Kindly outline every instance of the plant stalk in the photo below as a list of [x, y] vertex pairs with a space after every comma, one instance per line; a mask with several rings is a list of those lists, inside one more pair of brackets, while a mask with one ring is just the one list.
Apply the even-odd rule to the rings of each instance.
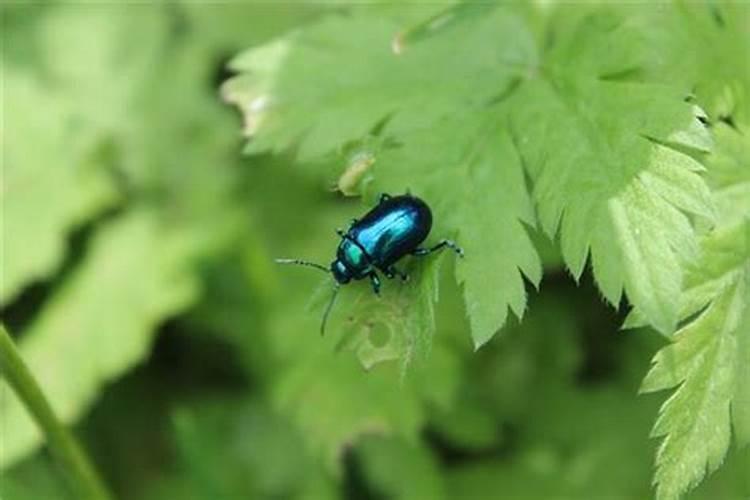
[[92, 500], [109, 500], [113, 499], [83, 450], [72, 434], [60, 422], [31, 372], [21, 357], [15, 344], [4, 325], [0, 323], [0, 374], [16, 394], [46, 437], [48, 447], [63, 468], [80, 498]]

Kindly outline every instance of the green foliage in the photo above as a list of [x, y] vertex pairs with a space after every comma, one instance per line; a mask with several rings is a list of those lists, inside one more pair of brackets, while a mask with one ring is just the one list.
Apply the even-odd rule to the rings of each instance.
[[[664, 143], [704, 150], [710, 145], [708, 133], [695, 118], [700, 113], [683, 102], [683, 90], [627, 79], [627, 71], [642, 66], [649, 55], [638, 44], [644, 26], [633, 27], [618, 15], [605, 13], [595, 17], [584, 16], [572, 22], [572, 29], [559, 29], [554, 34], [557, 42], [535, 65], [540, 76], [520, 85], [517, 117], [512, 121], [529, 172], [534, 181], [534, 194], [542, 227], [552, 236], [559, 230], [562, 253], [573, 276], [579, 278], [590, 251], [594, 275], [605, 297], [617, 306], [623, 286], [631, 303], [642, 311], [649, 323], [664, 333], [672, 333], [677, 314], [675, 298], [681, 290], [681, 264], [695, 255], [697, 244], [685, 211], [706, 216], [711, 214], [708, 190], [697, 173], [702, 167], [685, 155], [659, 143]], [[605, 42], [612, 35], [623, 42], [615, 48]]]
[[[386, 18], [373, 23], [373, 16], [360, 12], [354, 19], [332, 18], [300, 34], [240, 55], [231, 65], [243, 74], [225, 86], [225, 95], [246, 111], [246, 123], [252, 122], [259, 131], [249, 145], [250, 151], [277, 150], [290, 146], [305, 131], [298, 147], [301, 162], [334, 150], [348, 141], [365, 137], [386, 119], [384, 135], [393, 133], [399, 147], [384, 147], [376, 162], [377, 181], [373, 189], [400, 192], [407, 186], [429, 199], [439, 222], [436, 231], [458, 232], [468, 254], [476, 256], [457, 269], [458, 280], [465, 283], [467, 308], [472, 319], [472, 334], [477, 347], [487, 341], [505, 321], [508, 306], [519, 316], [525, 308], [525, 292], [519, 268], [537, 285], [541, 276], [541, 267], [522, 224], [535, 222], [518, 161], [505, 165], [498, 160], [515, 153], [502, 116], [496, 109], [484, 110], [486, 102], [496, 97], [499, 88], [510, 85], [514, 76], [494, 61], [518, 59], [527, 48], [519, 45], [518, 39], [531, 43], [514, 13], [497, 11], [478, 26], [462, 23], [452, 35], [466, 40], [458, 52], [452, 38], [437, 37], [408, 50], [402, 57], [394, 57], [385, 44], [399, 26]], [[474, 183], [460, 190], [445, 190], [446, 184], [466, 177]], [[496, 46], [483, 43], [488, 35], [499, 31], [507, 43]], [[507, 242], [518, 242], [501, 253], [492, 251]], [[487, 204], [470, 206], [466, 200], [477, 197]], [[508, 183], [507, 195], [496, 190], [504, 182]], [[268, 110], [257, 110], [253, 103], [267, 103]], [[504, 133], [505, 139], [497, 143], [491, 138]], [[482, 279], [485, 272], [493, 273], [492, 279]], [[422, 301], [423, 308], [431, 307], [430, 301]], [[296, 84], [304, 76], [306, 86]], [[493, 203], [493, 198], [502, 200], [502, 204]], [[456, 206], [460, 212], [448, 214]], [[372, 309], [367, 316], [378, 316]], [[358, 44], [348, 43], [354, 36]], [[432, 336], [429, 329], [422, 336]]]
[[659, 18], [665, 29], [649, 32], [649, 44], [660, 47], [665, 56], [648, 68], [649, 77], [665, 82], [679, 81], [693, 92], [713, 123], [731, 117], [735, 122], [747, 124], [750, 120], [750, 97], [747, 92], [750, 81], [750, 61], [747, 56], [750, 45], [750, 35], [746, 29], [750, 6], [743, 2], [682, 2], [677, 4], [674, 14]]
[[[475, 18], [471, 5], [459, 5], [425, 18], [393, 39], [395, 55], [386, 53], [387, 42], [398, 32], [389, 19], [373, 23], [367, 8], [348, 18], [333, 18], [240, 55], [232, 65], [241, 75], [226, 84], [225, 95], [245, 112], [250, 152], [295, 148], [299, 162], [306, 163], [371, 137], [396, 145], [375, 151], [369, 165], [375, 180], [363, 186], [367, 193], [410, 187], [433, 202], [441, 231], [455, 233], [471, 258], [457, 265], [457, 281], [463, 285], [474, 345], [481, 346], [505, 323], [508, 307], [520, 318], [525, 309], [525, 293], [520, 271], [538, 286], [542, 271], [523, 224], [539, 224], [550, 237], [559, 237], [562, 254], [570, 273], [579, 280], [590, 253], [593, 274], [605, 299], [618, 306], [624, 292], [641, 320], [669, 336], [679, 321], [712, 303], [699, 319], [677, 332], [675, 347], [666, 348], [643, 387], [648, 391], [686, 382], [664, 409], [654, 434], [669, 434], [657, 459], [659, 493], [671, 498], [690, 487], [721, 462], [729, 442], [729, 406], [736, 415], [738, 435], [744, 434], [747, 398], [737, 378], [745, 345], [721, 340], [726, 329], [731, 340], [744, 323], [745, 279], [719, 297], [693, 297], [697, 273], [718, 265], [721, 258], [706, 248], [728, 219], [721, 206], [724, 201], [710, 192], [698, 154], [710, 151], [713, 141], [704, 123], [708, 118], [743, 117], [739, 110], [747, 83], [735, 75], [746, 75], [748, 43], [731, 46], [724, 78], [707, 80], [701, 71], [717, 47], [695, 47], [696, 59], [681, 60], [676, 52], [696, 43], [695, 32], [708, 32], [721, 48], [743, 31], [734, 21], [744, 8], [679, 6], [647, 17], [630, 9], [560, 7], [542, 30], [514, 7], [488, 8]], [[721, 239], [741, 268], [747, 262], [745, 222]], [[650, 44], [655, 21], [671, 26], [675, 35], [664, 44], [674, 59], [658, 57]], [[669, 381], [657, 380], [673, 350], [682, 347]], [[710, 115], [686, 98], [692, 88]], [[658, 71], [675, 70], [680, 77], [666, 83]], [[750, 211], [743, 202], [733, 207], [742, 219]], [[709, 433], [715, 446], [697, 452]], [[712, 234], [699, 237], [700, 229], [715, 224]], [[380, 310], [372, 306], [366, 317], [377, 318]], [[712, 357], [702, 352], [710, 340]], [[721, 145], [711, 160], [724, 156]], [[700, 391], [710, 391], [711, 400], [701, 397]], [[694, 308], [685, 312], [685, 300]]]
[[[3, 31], [2, 315], [59, 415], [81, 436], [120, 498], [489, 498], [643, 498], [652, 495], [649, 427], [665, 395], [635, 395], [672, 388], [652, 433], [662, 439], [656, 457], [655, 493], [661, 498], [747, 498], [750, 428], [750, 130], [748, 5], [675, 1], [653, 9], [640, 4], [500, 3], [277, 4], [191, 2], [132, 6], [55, 4], [2, 5]], [[307, 269], [273, 266], [274, 257], [300, 257], [327, 264], [339, 240], [333, 230], [367, 210], [380, 192], [401, 193], [408, 189], [430, 202], [435, 222], [429, 241], [453, 237], [466, 249], [466, 259], [445, 254], [400, 262], [410, 282], [385, 281], [381, 299], [362, 281], [342, 288], [324, 338], [316, 334], [333, 282]], [[1, 497], [13, 500], [66, 497], [65, 490], [26, 413], [1, 381]], [[627, 325], [642, 329], [618, 333], [628, 307]], [[240, 127], [248, 138], [243, 157]]]
[[[667, 41], [672, 52], [690, 47], [691, 59], [673, 58], [674, 70], [693, 82], [696, 94], [703, 103], [714, 123], [715, 151], [708, 159], [707, 180], [711, 188], [717, 212], [716, 225], [707, 230], [700, 240], [701, 257], [688, 267], [685, 288], [680, 298], [680, 318], [688, 322], [675, 334], [675, 342], [658, 353], [642, 388], [644, 392], [680, 386], [662, 408], [653, 433], [664, 438], [657, 456], [658, 495], [665, 498], [675, 497], [698, 483], [722, 464], [733, 436], [736, 444], [741, 447], [750, 441], [750, 398], [747, 385], [750, 329], [750, 296], [748, 287], [750, 272], [750, 181], [747, 158], [750, 153], [750, 143], [747, 139], [750, 72], [748, 59], [750, 43], [742, 22], [750, 13], [746, 4], [727, 4], [715, 7], [712, 20], [696, 6], [684, 6], [672, 39]], [[721, 73], [708, 75], [701, 70], [709, 64]]]
[[[65, 254], [69, 230], [85, 223], [93, 235], [81, 253], [80, 265], [57, 272], [64, 279], [21, 334], [20, 348], [63, 419], [73, 421], [81, 416], [106, 384], [148, 356], [156, 326], [194, 301], [198, 292], [194, 263], [204, 254], [224, 245], [238, 220], [228, 203], [227, 177], [206, 172], [204, 165], [226, 161], [231, 145], [231, 123], [217, 108], [214, 97], [204, 86], [208, 70], [194, 61], [211, 59], [204, 48], [187, 42], [175, 49], [170, 36], [170, 15], [165, 8], [146, 6], [132, 8], [51, 7], [7, 35], [12, 49], [28, 37], [35, 64], [11, 50], [3, 68], [7, 106], [3, 139], [8, 145], [3, 194], [3, 305], [8, 305], [22, 287], [54, 274]], [[10, 396], [0, 401], [0, 418], [15, 430], [3, 441], [0, 465], [8, 466], [40, 444], [40, 435], [16, 399]], [[152, 68], [167, 53], [171, 58], [162, 75], [152, 73]], [[132, 44], [128, 37], [135, 30], [141, 34], [140, 44]], [[205, 147], [190, 153], [185, 145], [196, 141]], [[194, 105], [181, 112], [180, 105], [188, 98]], [[116, 214], [101, 215], [107, 207], [116, 207]], [[163, 78], [168, 87], [154, 87]], [[206, 116], [214, 116], [212, 123], [205, 124]], [[208, 226], [205, 221], [221, 218]]]
[[747, 384], [748, 339], [750, 335], [750, 200], [750, 179], [747, 160], [750, 143], [745, 135], [722, 124], [716, 126], [717, 150], [709, 167], [709, 178], [713, 185], [721, 222], [701, 239], [701, 258], [688, 269], [686, 288], [682, 296], [681, 314], [690, 321], [675, 334], [675, 342], [658, 353], [654, 359], [654, 365], [644, 381], [642, 390], [647, 392], [680, 386], [662, 408], [653, 432], [657, 436], [665, 436], [657, 457], [658, 494], [665, 498], [671, 498], [700, 482], [705, 474], [714, 471], [722, 462], [730, 443], [730, 429], [734, 430], [737, 445], [750, 443], [750, 400]]
[[[190, 479], [185, 489], [185, 482], [171, 481], [160, 487], [160, 491], [154, 493], [154, 498], [176, 497], [185, 498], [232, 498], [242, 492], [252, 492], [253, 497], [305, 498], [327, 493], [331, 486], [306, 453], [299, 453], [300, 437], [295, 428], [260, 404], [246, 403], [230, 400], [204, 402], [199, 412], [183, 409], [172, 416], [178, 451], [181, 457], [180, 472]], [[219, 460], [205, 460], [208, 455]]]
[[[62, 418], [70, 422], [77, 418], [99, 391], [100, 387], [146, 355], [155, 324], [163, 317], [181, 309], [195, 297], [196, 284], [186, 276], [182, 267], [191, 243], [179, 234], [172, 234], [159, 227], [151, 212], [134, 212], [101, 232], [93, 242], [84, 266], [77, 270], [46, 308], [44, 313], [28, 330], [20, 346], [30, 367], [51, 398], [51, 403]], [[9, 438], [5, 439], [0, 464], [5, 465], [16, 460], [40, 441], [38, 431], [16, 399], [11, 396], [3, 399], [0, 405], [0, 419], [15, 430]], [[62, 337], [65, 343], [61, 346], [60, 332], [72, 332]], [[140, 280], [128, 279], [135, 274], [143, 274]], [[76, 354], [61, 357], [60, 350]], [[127, 303], [127, 308], [112, 306]], [[69, 377], [77, 381], [70, 385]], [[109, 318], [103, 325], [102, 317]]]
[[[43, 278], [56, 269], [63, 255], [64, 235], [71, 227], [96, 214], [113, 203], [115, 193], [100, 169], [96, 168], [97, 154], [89, 131], [71, 132], [66, 124], [77, 120], [74, 111], [64, 100], [57, 98], [26, 72], [11, 72], [4, 69], [2, 76], [4, 88], [3, 111], [5, 125], [2, 131], [4, 144], [3, 193], [3, 233], [15, 236], [3, 239], [3, 276], [0, 298], [4, 304], [14, 297], [25, 282]], [[31, 210], [35, 211], [35, 221], [30, 225], [26, 215]], [[65, 169], [49, 163], [58, 161]], [[41, 108], [45, 113], [36, 112]]]
[[[374, 22], [365, 10], [350, 18], [334, 18], [237, 57], [232, 66], [242, 74], [225, 86], [225, 95], [245, 112], [250, 152], [283, 150], [294, 144], [302, 163], [373, 134], [399, 144], [377, 155], [373, 188], [384, 190], [410, 187], [433, 202], [442, 231], [456, 232], [473, 257], [457, 268], [476, 345], [482, 345], [504, 324], [508, 308], [521, 317], [526, 301], [520, 271], [537, 285], [542, 272], [522, 223], [536, 224], [530, 199], [536, 203], [542, 228], [553, 238], [559, 232], [563, 256], [573, 276], [580, 277], [590, 250], [595, 276], [606, 298], [617, 305], [624, 287], [631, 302], [662, 332], [671, 334], [677, 319], [677, 297], [681, 289], [682, 265], [697, 254], [697, 241], [686, 212], [712, 217], [709, 191], [698, 174], [703, 167], [674, 146], [705, 150], [710, 146], [710, 135], [697, 119], [701, 110], [684, 102], [686, 89], [628, 79], [628, 71], [647, 65], [651, 55], [640, 41], [651, 25], [630, 25], [622, 13], [563, 9], [547, 36], [556, 39], [551, 50], [543, 50], [544, 41], [535, 41], [534, 27], [512, 8], [496, 8], [480, 18], [458, 23], [394, 56], [385, 49], [396, 28], [389, 20]], [[520, 164], [535, 183], [529, 195]], [[613, 35], [623, 42], [614, 49], [605, 43]]]
[[434, 458], [424, 446], [411, 446], [403, 442], [373, 438], [363, 440], [358, 450], [358, 459], [362, 464], [363, 474], [367, 482], [371, 484], [376, 493], [388, 498], [407, 499], [417, 500], [426, 498], [437, 499], [444, 498], [444, 486], [438, 465]]

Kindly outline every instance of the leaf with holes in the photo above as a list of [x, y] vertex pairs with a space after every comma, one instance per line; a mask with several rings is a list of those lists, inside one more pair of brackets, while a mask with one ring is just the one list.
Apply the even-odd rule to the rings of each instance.
[[[567, 266], [578, 279], [590, 254], [597, 283], [609, 302], [618, 305], [623, 293], [663, 333], [672, 334], [677, 318], [677, 299], [682, 287], [682, 267], [697, 256], [697, 241], [689, 215], [710, 219], [714, 215], [708, 189], [701, 177], [703, 167], [679, 148], [705, 152], [712, 144], [700, 109], [684, 101], [688, 90], [636, 80], [633, 69], [652, 64], [653, 54], [646, 42], [653, 24], [639, 22], [627, 8], [562, 5], [543, 31], [549, 39], [537, 40], [535, 15], [520, 7], [503, 6], [450, 23], [430, 34], [422, 31], [396, 55], [388, 52], [388, 43], [401, 26], [421, 26], [408, 16], [395, 20], [362, 8], [349, 18], [335, 17], [237, 57], [232, 66], [241, 73], [225, 86], [225, 97], [239, 104], [251, 129], [250, 152], [296, 148], [300, 159], [327, 158], [354, 142], [373, 137], [390, 146], [380, 148], [368, 168], [367, 191], [401, 192], [410, 187], [434, 206], [437, 236], [456, 234], [468, 255], [457, 267], [457, 278], [463, 285], [475, 345], [483, 345], [504, 323], [509, 308], [520, 317], [526, 304], [522, 273], [537, 285], [541, 272], [538, 258], [522, 224], [535, 225], [534, 202], [543, 228], [552, 238], [558, 234]], [[523, 170], [534, 182], [529, 197]], [[424, 19], [442, 15], [422, 10]]]
[[[534, 226], [535, 220], [530, 198], [527, 192], [520, 158], [507, 128], [506, 119], [497, 105], [475, 115], [461, 114], [443, 119], [431, 129], [402, 134], [402, 147], [384, 152], [380, 158], [379, 175], [372, 187], [382, 191], [397, 191], [399, 186], [408, 185], [431, 200], [436, 222], [434, 232], [437, 236], [455, 233], [466, 254], [456, 265], [456, 278], [464, 287], [464, 298], [471, 325], [472, 337], [477, 348], [487, 342], [506, 321], [509, 308], [518, 318], [523, 315], [526, 303], [523, 274], [537, 287], [541, 279], [541, 264], [523, 223]], [[453, 138], [448, 145], [443, 139], [448, 136]], [[445, 190], [445, 184], [454, 185], [453, 189]], [[438, 168], [442, 175], [430, 175]]]

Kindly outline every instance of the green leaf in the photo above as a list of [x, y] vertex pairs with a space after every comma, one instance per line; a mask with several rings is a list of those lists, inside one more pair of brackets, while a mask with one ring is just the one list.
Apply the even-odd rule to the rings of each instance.
[[747, 21], [750, 17], [750, 6], [745, 2], [719, 0], [710, 2], [675, 2], [675, 7], [664, 12], [648, 12], [646, 17], [656, 17], [663, 29], [649, 31], [650, 45], [659, 49], [663, 56], [653, 61], [653, 65], [648, 71], [649, 76], [664, 82], [677, 82], [695, 96], [696, 100], [706, 110], [711, 122], [731, 117], [737, 123], [750, 123], [750, 34], [747, 29]]
[[[192, 301], [197, 293], [196, 284], [186, 267], [195, 250], [195, 241], [183, 231], [166, 229], [155, 213], [147, 210], [136, 210], [124, 216], [96, 235], [86, 259], [49, 303], [21, 338], [20, 347], [22, 354], [48, 397], [57, 414], [66, 422], [75, 421], [88, 407], [104, 385], [144, 358], [149, 350], [155, 327], [165, 317], [182, 309]], [[5, 437], [0, 455], [0, 466], [5, 467], [31, 452], [42, 441], [38, 430], [16, 398], [6, 389], [7, 397], [0, 401], [0, 419], [9, 431]]]
[[[744, 315], [738, 328], [737, 351], [736, 356], [738, 360], [737, 371], [735, 378], [734, 396], [732, 402], [733, 431], [737, 443], [741, 446], [747, 446], [750, 442], [750, 387], [747, 382], [750, 378], [750, 363], [746, 362], [750, 359], [750, 266], [746, 263], [745, 272], [745, 295], [742, 299], [745, 305]], [[750, 234], [745, 234], [746, 241], [750, 241]]]
[[445, 497], [443, 480], [434, 456], [430, 452], [429, 448], [423, 444], [413, 445], [396, 439], [368, 438], [357, 446], [355, 453], [367, 482], [375, 492], [385, 498], [404, 500], [410, 499], [419, 500], [428, 498], [438, 500]]
[[[646, 34], [655, 25], [642, 23], [627, 9], [561, 6], [545, 40], [535, 40], [533, 14], [522, 15], [505, 5], [481, 16], [467, 17], [429, 34], [409, 19], [383, 19], [364, 9], [345, 19], [334, 17], [268, 45], [242, 53], [232, 64], [240, 75], [226, 83], [225, 96], [243, 109], [250, 141], [248, 152], [279, 151], [295, 147], [301, 161], [324, 158], [351, 143], [375, 136], [394, 145], [382, 148], [367, 165], [367, 192], [412, 189], [434, 206], [437, 235], [455, 234], [470, 256], [457, 266], [457, 278], [464, 286], [466, 306], [476, 347], [486, 342], [505, 322], [508, 308], [520, 317], [526, 305], [522, 273], [536, 286], [541, 276], [540, 262], [523, 224], [536, 224], [522, 169], [533, 180], [532, 195], [542, 227], [551, 238], [559, 234], [564, 260], [576, 279], [580, 276], [590, 253], [597, 284], [611, 304], [619, 304], [623, 291], [649, 322], [668, 335], [677, 321], [683, 266], [697, 256], [698, 248], [690, 214], [710, 219], [714, 214], [709, 192], [701, 176], [703, 166], [681, 150], [705, 151], [712, 146], [709, 133], [699, 120], [703, 111], [686, 102], [684, 89], [634, 80], [630, 72], [654, 63]], [[401, 22], [414, 26], [420, 40], [397, 56], [387, 51], [388, 43]]]
[[[120, 167], [115, 138], [141, 126], [134, 111], [142, 86], [156, 64], [168, 30], [164, 11], [145, 5], [129, 8], [109, 4], [105, 6], [53, 6], [30, 17], [28, 24], [20, 23], [8, 32], [9, 45], [26, 47], [30, 54], [13, 52], [2, 68], [5, 105], [3, 109], [4, 170], [2, 191], [4, 248], [0, 303], [7, 303], [28, 283], [45, 278], [56, 270], [64, 254], [65, 236], [70, 230], [111, 206], [118, 198], [111, 173]], [[132, 43], [132, 33], [138, 33], [139, 44]]]
[[325, 466], [332, 471], [340, 472], [340, 457], [345, 448], [352, 445], [365, 435], [396, 435], [414, 441], [423, 417], [422, 410], [413, 392], [403, 389], [393, 390], [400, 385], [398, 370], [388, 370], [384, 367], [375, 372], [367, 373], [351, 358], [331, 359], [329, 350], [319, 350], [319, 354], [298, 360], [299, 365], [285, 371], [274, 390], [277, 408], [291, 419], [304, 436], [312, 453], [320, 458]]
[[[170, 18], [162, 7], [148, 4], [133, 6], [108, 4], [103, 6], [97, 5], [78, 5], [73, 8], [56, 6], [40, 19], [33, 41], [38, 46], [39, 54], [40, 72], [63, 93], [65, 99], [74, 106], [82, 126], [92, 128], [102, 135], [118, 134], [135, 125], [133, 112], [144, 92], [155, 65], [160, 63], [170, 34]], [[139, 43], [133, 43], [132, 36], [137, 33]]]
[[675, 335], [676, 343], [662, 350], [654, 359], [654, 367], [644, 381], [642, 391], [649, 392], [682, 385], [662, 408], [653, 432], [654, 436], [666, 436], [657, 455], [657, 471], [655, 479], [658, 485], [659, 498], [675, 498], [701, 481], [705, 474], [715, 471], [721, 464], [730, 442], [730, 406], [736, 386], [738, 355], [736, 332], [741, 318], [745, 289], [745, 284], [728, 289], [716, 299], [702, 315]]
[[[718, 150], [709, 160], [709, 179], [714, 186], [719, 224], [701, 239], [701, 258], [688, 268], [685, 289], [681, 302], [681, 314], [689, 322], [675, 334], [674, 343], [661, 350], [654, 358], [654, 365], [644, 381], [642, 391], [649, 392], [680, 386], [661, 409], [652, 434], [665, 437], [657, 455], [656, 481], [660, 498], [675, 498], [692, 488], [720, 466], [729, 448], [731, 429], [739, 446], [750, 442], [750, 392], [747, 386], [750, 328], [750, 209], [748, 205], [750, 190], [747, 162], [750, 146], [747, 136], [720, 124], [716, 129]], [[743, 147], [743, 156], [734, 156]]]
[[[458, 369], [455, 353], [441, 345], [432, 346], [430, 329], [434, 328], [433, 309], [422, 301], [433, 301], [437, 285], [434, 281], [441, 259], [432, 259], [413, 266], [413, 279], [406, 283], [395, 280], [384, 281], [381, 299], [374, 296], [367, 282], [355, 283], [342, 288], [331, 316], [330, 327], [322, 339], [318, 333], [321, 312], [316, 306], [310, 314], [304, 314], [304, 306], [320, 274], [306, 270], [284, 267], [277, 271], [281, 282], [269, 316], [266, 338], [269, 352], [263, 371], [276, 410], [287, 417], [303, 437], [307, 448], [327, 469], [338, 476], [341, 471], [340, 459], [343, 453], [366, 435], [384, 435], [415, 443], [426, 418], [426, 404], [444, 407], [452, 404], [456, 397]], [[307, 219], [290, 218], [291, 227], [282, 229], [284, 234], [292, 234], [302, 256], [329, 255], [337, 240], [333, 231], [328, 241], [315, 233], [295, 232], [298, 227], [335, 227], [335, 220], [346, 220], [345, 211], [337, 204], [335, 211], [326, 210], [326, 204], [318, 204]], [[333, 284], [326, 278], [320, 285], [320, 296], [327, 301]], [[361, 362], [345, 352], [331, 353], [336, 347], [354, 350]], [[269, 213], [267, 223], [278, 229], [284, 226], [275, 223], [278, 214]], [[413, 359], [421, 361], [405, 374], [403, 365]], [[408, 309], [410, 304], [421, 304], [417, 311]], [[247, 349], [259, 350], [254, 340]], [[309, 187], [300, 188], [300, 196], [309, 191]], [[340, 335], [333, 327], [342, 324]]]
[[[391, 126], [403, 130], [429, 126], [438, 118], [456, 110], [481, 105], [499, 92], [508, 75], [507, 66], [496, 61], [516, 61], [530, 50], [530, 35], [518, 17], [507, 11], [487, 16], [474, 23], [461, 23], [452, 30], [449, 38], [437, 36], [418, 44], [400, 56], [393, 55], [389, 47], [402, 22], [426, 19], [435, 7], [419, 6], [397, 21], [373, 14], [372, 9], [361, 9], [351, 17], [332, 16], [319, 23], [262, 47], [248, 50], [235, 58], [230, 66], [242, 75], [226, 84], [225, 96], [239, 105], [248, 121], [258, 126], [246, 128], [252, 137], [248, 151], [280, 151], [299, 143], [299, 159], [310, 159], [335, 150], [348, 141], [364, 137], [384, 118], [391, 116]], [[488, 44], [485, 40], [499, 37], [498, 43]], [[462, 41], [457, 47], [455, 39]]]
[[[518, 317], [522, 317], [526, 303], [526, 294], [522, 273], [537, 287], [541, 279], [541, 264], [523, 223], [533, 225], [535, 220], [519, 156], [511, 137], [507, 132], [504, 116], [494, 106], [475, 116], [459, 115], [443, 119], [430, 129], [401, 135], [401, 147], [383, 152], [378, 167], [378, 177], [372, 185], [382, 191], [398, 192], [399, 186], [407, 185], [431, 201], [436, 226], [433, 232], [440, 237], [451, 235], [450, 228], [457, 232], [457, 239], [467, 256], [456, 263], [456, 278], [464, 287], [464, 299], [475, 347], [481, 347], [505, 324], [509, 308]], [[443, 175], [438, 177], [430, 174], [439, 168]], [[444, 142], [447, 136], [453, 137], [448, 145]], [[445, 190], [446, 184], [456, 187]], [[406, 171], [402, 165], [410, 165]]]
[[457, 24], [469, 21], [476, 21], [475, 17], [488, 14], [493, 9], [498, 7], [499, 3], [488, 2], [484, 3], [477, 3], [469, 1], [462, 1], [448, 7], [434, 15], [402, 31], [395, 36], [392, 43], [392, 50], [397, 54], [401, 54], [409, 45], [439, 34]]
[[604, 12], [574, 20], [569, 30], [556, 29], [554, 45], [528, 70], [534, 73], [516, 94], [512, 125], [526, 165], [534, 181], [534, 195], [542, 226], [549, 235], [559, 234], [563, 257], [574, 277], [579, 278], [590, 252], [594, 275], [603, 295], [614, 305], [619, 304], [623, 287], [629, 299], [659, 331], [671, 333], [677, 319], [677, 300], [681, 287], [681, 265], [697, 255], [697, 243], [686, 212], [709, 217], [713, 214], [708, 189], [698, 174], [702, 165], [666, 144], [675, 144], [703, 151], [711, 145], [708, 132], [696, 119], [700, 111], [685, 103], [678, 89], [620, 78], [619, 74], [647, 62], [649, 53], [637, 50], [641, 34], [622, 14]]
[[3, 147], [2, 210], [2, 265], [0, 285], [0, 303], [6, 304], [16, 296], [23, 286], [33, 281], [43, 279], [57, 268], [65, 252], [65, 236], [70, 229], [110, 206], [116, 199], [116, 194], [105, 172], [97, 163], [96, 139], [90, 132], [75, 129], [76, 116], [75, 109], [29, 74], [13, 67], [3, 66], [2, 71], [4, 104], [2, 126]]
[[[231, 169], [209, 167], [231, 163], [232, 123], [208, 84], [215, 56], [203, 43], [171, 40], [176, 11], [153, 5], [131, 6], [51, 6], [24, 27], [36, 56], [22, 66], [23, 58], [14, 59], [11, 76], [15, 99], [7, 124], [11, 130], [9, 148], [9, 178], [3, 201], [3, 234], [10, 235], [2, 270], [19, 268], [14, 259], [54, 253], [59, 261], [66, 230], [102, 208], [103, 201], [91, 197], [103, 183], [111, 205], [114, 181], [128, 194], [118, 219], [94, 226], [82, 259], [58, 285], [22, 335], [22, 349], [58, 412], [69, 423], [83, 414], [104, 386], [147, 356], [156, 327], [166, 317], [185, 308], [198, 293], [191, 261], [224, 243], [237, 225], [239, 213], [229, 190], [234, 179]], [[15, 461], [39, 445], [39, 434], [13, 398], [0, 404], [0, 417], [14, 429], [0, 457], [1, 467]], [[19, 273], [16, 287], [29, 278]]]
[[[357, 291], [351, 290], [347, 298], [338, 303], [338, 308], [347, 311], [347, 319], [341, 329], [345, 332], [338, 346], [355, 351], [364, 368], [369, 369], [381, 362], [392, 360], [401, 360], [401, 364], [404, 369], [415, 359], [425, 361], [430, 350], [435, 329], [434, 304], [438, 298], [438, 276], [441, 258], [437, 257], [421, 266], [405, 267], [410, 276], [410, 281], [399, 286], [388, 294], [387, 300], [379, 300], [369, 287], [360, 287]], [[382, 334], [380, 343], [374, 342], [378, 334]]]
[[[239, 99], [256, 135], [249, 146], [255, 151], [270, 147], [280, 149], [289, 146], [306, 130], [299, 155], [307, 159], [336, 148], [348, 139], [366, 135], [386, 114], [394, 113], [386, 128], [396, 136], [402, 147], [383, 148], [369, 168], [377, 174], [377, 182], [366, 187], [371, 190], [398, 192], [409, 186], [430, 201], [438, 221], [449, 217], [454, 221], [450, 226], [438, 223], [441, 238], [459, 229], [459, 242], [472, 257], [458, 265], [457, 278], [466, 284], [465, 292], [475, 345], [481, 346], [504, 324], [509, 306], [520, 317], [525, 307], [525, 291], [519, 268], [537, 285], [541, 277], [541, 266], [521, 221], [533, 224], [533, 214], [523, 180], [520, 162], [502, 121], [491, 113], [483, 113], [478, 121], [469, 115], [450, 113], [462, 104], [473, 108], [497, 94], [499, 87], [512, 85], [506, 69], [491, 62], [497, 59], [512, 60], [525, 50], [529, 37], [512, 13], [504, 12], [470, 26], [461, 25], [453, 35], [467, 38], [463, 50], [470, 51], [477, 57], [461, 57], [449, 41], [437, 36], [414, 47], [398, 58], [384, 50], [396, 27], [391, 21], [360, 17], [344, 22], [334, 18], [292, 39], [247, 52], [236, 59], [233, 66], [244, 73], [225, 87], [225, 93]], [[509, 43], [489, 47], [481, 41], [491, 31], [495, 33], [499, 22]], [[307, 80], [321, 78], [304, 86], [292, 85], [293, 73], [301, 65], [318, 70], [307, 74]], [[271, 91], [270, 102], [279, 102], [256, 115], [246, 107]], [[447, 191], [444, 183], [462, 179], [469, 172], [474, 181], [463, 190]], [[494, 85], [468, 91], [470, 74], [480, 74]], [[329, 72], [337, 72], [343, 58], [352, 62], [340, 80], [332, 79]], [[353, 45], [335, 46], [352, 35], [361, 38], [360, 49], [352, 52]], [[448, 175], [432, 183], [427, 180], [428, 173], [442, 167]], [[327, 117], [312, 121], [316, 115], [303, 111], [311, 106], [324, 109]], [[414, 309], [420, 317], [430, 318], [429, 300]], [[322, 36], [328, 37], [325, 52], [316, 45]], [[253, 85], [243, 85], [250, 78], [262, 89], [253, 94]], [[449, 95], [464, 96], [464, 103], [449, 99]], [[423, 128], [432, 122], [439, 124], [437, 131]], [[366, 50], [372, 59], [365, 62], [361, 49]], [[488, 228], [480, 229], [477, 221], [487, 221]], [[450, 144], [444, 140], [448, 134], [456, 137]], [[452, 207], [461, 207], [458, 213], [451, 214]], [[486, 204], [468, 203], [478, 198]], [[428, 109], [424, 100], [431, 97]]]

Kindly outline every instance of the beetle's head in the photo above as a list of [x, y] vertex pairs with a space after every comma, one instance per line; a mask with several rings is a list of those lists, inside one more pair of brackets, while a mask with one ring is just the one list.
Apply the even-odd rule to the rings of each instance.
[[352, 276], [350, 270], [346, 266], [341, 260], [336, 260], [331, 263], [331, 272], [335, 280], [340, 284], [346, 284], [351, 280]]

